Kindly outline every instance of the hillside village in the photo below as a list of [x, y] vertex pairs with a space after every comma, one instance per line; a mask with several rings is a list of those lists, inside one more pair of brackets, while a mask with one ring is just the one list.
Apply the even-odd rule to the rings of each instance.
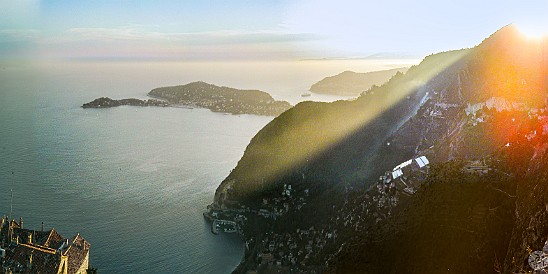
[[[234, 209], [221, 205], [212, 204], [204, 214], [205, 219], [212, 221], [212, 232], [218, 234], [218, 223], [233, 223], [236, 228], [225, 232], [239, 232], [246, 241], [246, 255], [254, 265], [245, 267], [252, 269], [256, 269], [260, 272], [267, 271], [278, 271], [294, 273], [305, 272], [321, 272], [335, 255], [341, 237], [346, 238], [357, 230], [360, 226], [376, 224], [391, 216], [393, 208], [397, 206], [402, 195], [411, 196], [428, 174], [429, 161], [424, 155], [416, 158], [403, 162], [381, 176], [374, 186], [359, 193], [363, 193], [361, 199], [346, 199], [342, 207], [338, 208], [333, 205], [329, 220], [306, 227], [299, 227], [291, 231], [284, 230], [281, 234], [274, 229], [262, 235], [246, 235], [244, 227], [251, 223], [255, 224], [257, 219], [262, 219], [272, 224], [275, 220], [283, 219], [284, 215], [290, 212], [294, 214], [306, 206], [309, 193], [309, 188], [298, 192], [290, 185], [286, 185], [275, 195], [264, 198], [260, 208], [252, 208], [243, 206], [239, 209]], [[348, 192], [358, 193], [352, 189], [347, 189]]]
[[[267, 226], [274, 226], [275, 221], [282, 219], [289, 213], [293, 215], [305, 208], [310, 197], [310, 189], [300, 189], [287, 185], [263, 199], [262, 205], [257, 209], [241, 205], [239, 209], [234, 209], [238, 203], [228, 201], [229, 207], [224, 204], [212, 204], [204, 215], [214, 223], [219, 220], [234, 222], [236, 229], [229, 232], [239, 232], [246, 241], [246, 262], [245, 269], [256, 269], [259, 273], [279, 271], [293, 273], [305, 272], [320, 273], [327, 269], [340, 250], [341, 245], [350, 240], [353, 234], [363, 232], [367, 234], [376, 226], [390, 218], [400, 202], [413, 196], [427, 180], [429, 173], [430, 161], [427, 156], [419, 156], [403, 162], [384, 172], [373, 186], [362, 190], [350, 186], [345, 189], [346, 197], [341, 206], [333, 205], [329, 212], [324, 212], [321, 216], [330, 216], [328, 220], [308, 226], [297, 225], [296, 229], [268, 229], [264, 235], [246, 235], [244, 231], [252, 231], [249, 224], [257, 225], [257, 219], [266, 220]], [[504, 147], [509, 147], [521, 140], [536, 142], [548, 138], [548, 112], [544, 109], [532, 109], [503, 100], [495, 99], [468, 107], [464, 118], [468, 127], [476, 127], [484, 123], [492, 122], [514, 124], [514, 128], [507, 138]], [[484, 176], [493, 171], [494, 167], [490, 163], [489, 158], [465, 162], [460, 171], [477, 176]], [[428, 102], [422, 112], [442, 121], [447, 117], [447, 111], [452, 111], [452, 107]], [[485, 213], [479, 208], [473, 218], [481, 218]], [[431, 148], [425, 150], [430, 154]]]

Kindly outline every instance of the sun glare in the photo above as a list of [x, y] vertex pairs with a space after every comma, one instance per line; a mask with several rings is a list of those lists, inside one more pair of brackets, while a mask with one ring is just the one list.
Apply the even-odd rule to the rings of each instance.
[[548, 37], [548, 26], [544, 25], [521, 24], [520, 24], [517, 24], [517, 27], [521, 33], [530, 39], [542, 39]]

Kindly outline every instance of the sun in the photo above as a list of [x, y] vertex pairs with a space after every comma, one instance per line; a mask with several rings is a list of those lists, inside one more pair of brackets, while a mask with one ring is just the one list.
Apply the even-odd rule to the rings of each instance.
[[519, 31], [525, 36], [530, 39], [544, 39], [548, 38], [548, 25], [546, 24], [528, 24], [518, 23], [516, 25]]

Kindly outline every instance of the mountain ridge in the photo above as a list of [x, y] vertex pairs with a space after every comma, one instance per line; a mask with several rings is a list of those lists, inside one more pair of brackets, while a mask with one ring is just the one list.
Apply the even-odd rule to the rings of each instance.
[[[548, 44], [526, 40], [510, 26], [501, 29], [474, 48], [429, 55], [419, 64], [381, 86], [371, 88], [354, 101], [325, 104], [307, 103], [299, 104], [273, 120], [253, 138], [238, 165], [217, 189], [212, 207], [227, 212], [239, 207], [255, 210], [263, 209], [277, 212], [274, 219], [253, 218], [253, 224], [242, 222], [245, 241], [256, 249], [247, 250], [242, 265], [234, 272], [243, 273], [250, 269], [296, 269], [303, 272], [375, 273], [384, 272], [436, 273], [441, 268], [453, 273], [473, 272], [478, 273], [509, 273], [528, 269], [527, 261], [528, 249], [538, 247], [548, 236], [547, 192], [537, 192], [548, 184], [547, 167], [548, 136], [545, 99], [547, 95], [545, 53]], [[273, 257], [283, 266], [278, 268], [256, 258], [270, 255], [255, 250], [267, 247], [261, 241], [279, 241], [271, 235], [288, 235], [290, 240], [318, 242], [319, 249], [309, 254], [298, 267], [287, 262], [287, 250]], [[423, 154], [430, 159], [429, 172], [408, 173], [401, 178], [417, 188], [416, 194], [406, 194], [398, 187], [400, 179], [386, 185], [386, 177], [395, 165]], [[450, 248], [455, 260], [431, 260], [434, 250], [442, 252], [442, 248]], [[278, 196], [288, 184], [292, 187], [291, 200]], [[441, 208], [454, 217], [446, 218], [427, 208]], [[302, 229], [313, 231], [314, 238], [303, 236]], [[412, 231], [432, 231], [415, 235], [418, 245], [414, 244]], [[284, 211], [282, 201], [301, 201], [289, 203]], [[435, 197], [447, 197], [447, 203]]]

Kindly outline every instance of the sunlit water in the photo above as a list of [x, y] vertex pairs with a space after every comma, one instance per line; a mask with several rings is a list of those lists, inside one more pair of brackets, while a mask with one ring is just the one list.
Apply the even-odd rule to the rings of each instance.
[[81, 109], [80, 105], [101, 96], [108, 96], [116, 99], [131, 97], [146, 98], [146, 93], [154, 87], [180, 84], [200, 80], [219, 85], [258, 89], [271, 92], [275, 98], [288, 100], [293, 103], [303, 100], [331, 101], [340, 98], [332, 96], [300, 97], [310, 85], [321, 78], [349, 69], [360, 71], [390, 68], [403, 64], [391, 62], [379, 63], [370, 62], [353, 68], [334, 63], [330, 66], [310, 64], [291, 66], [278, 63], [267, 65], [243, 63], [239, 64], [211, 63], [188, 64], [172, 63], [86, 63], [76, 64], [60, 63], [35, 66], [3, 64], [0, 69], [0, 214], [10, 214], [10, 189], [13, 189], [13, 217], [23, 216], [26, 228], [40, 229], [40, 223], [44, 222], [46, 229], [54, 227], [67, 238], [79, 232], [91, 243], [91, 264], [103, 273], [228, 273], [238, 264], [243, 252], [242, 241], [235, 235], [214, 236], [200, 214], [212, 200], [216, 187], [237, 163], [253, 135], [273, 118], [249, 115], [226, 115], [202, 109], [121, 107], [108, 109]]

